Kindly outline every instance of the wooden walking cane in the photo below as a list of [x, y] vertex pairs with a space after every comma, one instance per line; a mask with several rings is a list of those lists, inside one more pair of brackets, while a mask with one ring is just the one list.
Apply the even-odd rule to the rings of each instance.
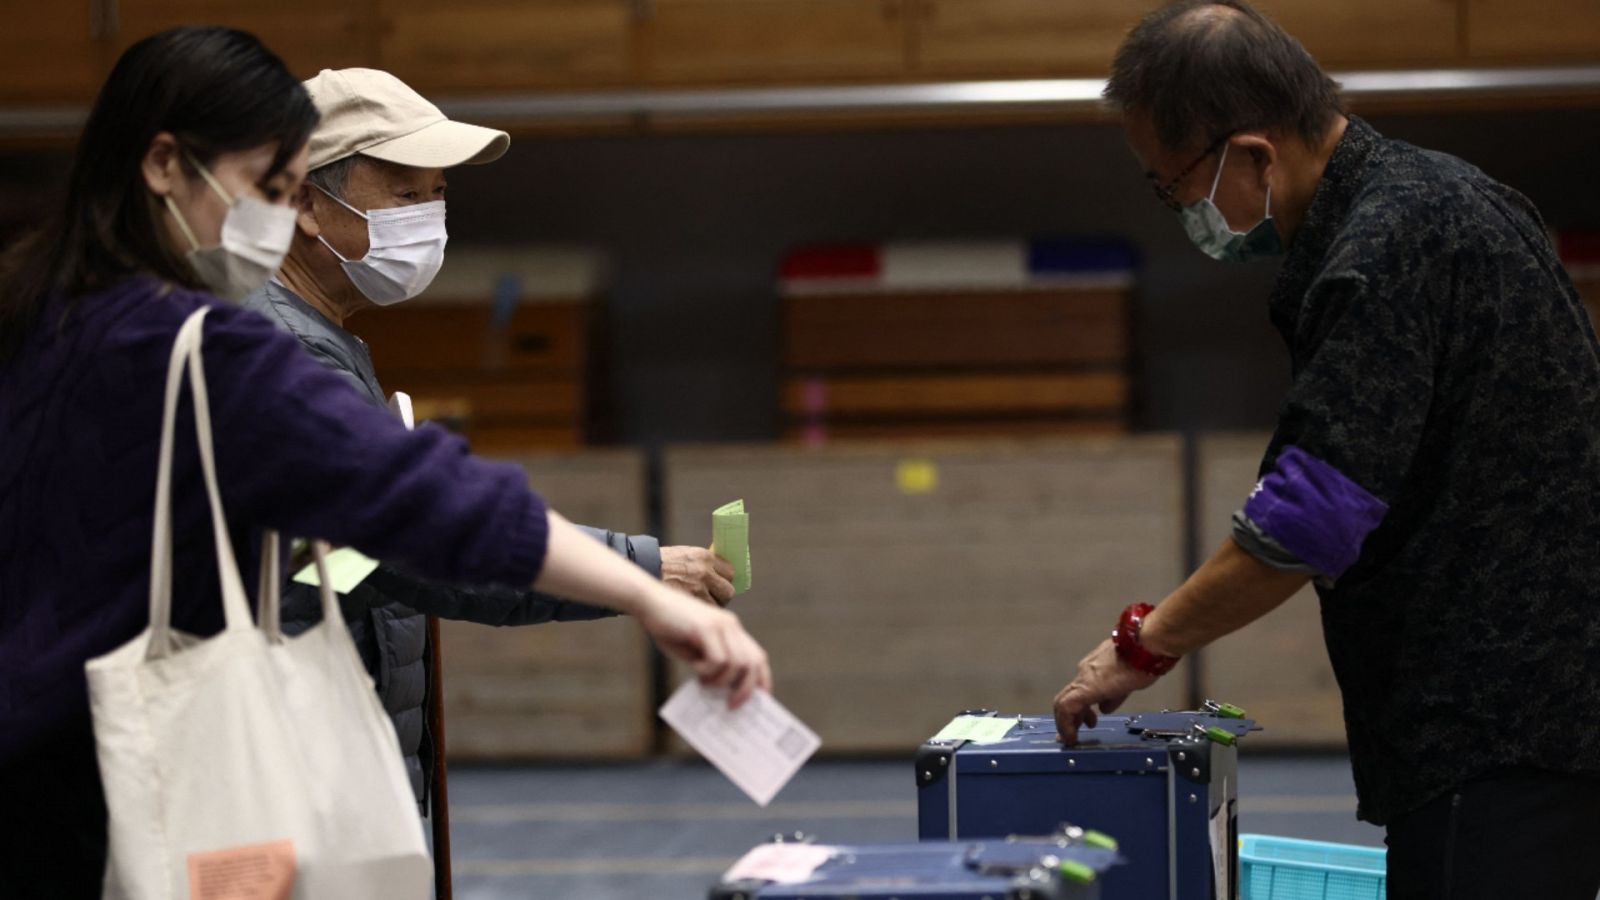
[[429, 615], [427, 619], [427, 633], [430, 650], [428, 662], [430, 686], [427, 716], [428, 728], [433, 737], [434, 758], [430, 808], [433, 837], [436, 900], [452, 900], [451, 846], [450, 842], [445, 727], [442, 696], [443, 677], [442, 672], [439, 618]]
[[[443, 709], [443, 683], [439, 617], [430, 615], [426, 617], [428, 653], [427, 665], [428, 677], [426, 727], [433, 740], [434, 750], [429, 805], [432, 829], [436, 900], [452, 900], [452, 885], [445, 724]], [[414, 428], [414, 413], [410, 396], [403, 392], [397, 392], [389, 398], [389, 406], [408, 428]]]

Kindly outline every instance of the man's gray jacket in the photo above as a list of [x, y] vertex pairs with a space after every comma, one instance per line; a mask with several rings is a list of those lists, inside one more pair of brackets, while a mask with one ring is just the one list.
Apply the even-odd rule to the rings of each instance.
[[[344, 616], [361, 657], [394, 724], [414, 790], [425, 811], [431, 776], [432, 740], [426, 729], [425, 706], [428, 690], [426, 614], [496, 626], [593, 619], [613, 615], [611, 611], [512, 587], [450, 585], [424, 579], [388, 565], [382, 565], [350, 593], [339, 596]], [[245, 299], [241, 305], [258, 312], [295, 336], [320, 361], [349, 378], [352, 384], [376, 406], [387, 408], [386, 397], [377, 380], [367, 347], [359, 338], [341, 328], [275, 280]], [[659, 579], [660, 551], [657, 539], [578, 526]], [[320, 602], [314, 589], [294, 582], [285, 589], [281, 622], [286, 633], [299, 634], [320, 620]]]

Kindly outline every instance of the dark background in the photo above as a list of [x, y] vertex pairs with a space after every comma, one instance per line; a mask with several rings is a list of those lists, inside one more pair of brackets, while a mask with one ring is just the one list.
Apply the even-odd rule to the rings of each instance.
[[[606, 344], [611, 364], [609, 404], [617, 437], [627, 443], [765, 439], [776, 436], [780, 311], [773, 273], [787, 248], [805, 242], [1122, 235], [1139, 245], [1143, 259], [1136, 296], [1137, 425], [1148, 430], [1268, 427], [1287, 380], [1286, 358], [1264, 312], [1275, 265], [1232, 266], [1211, 262], [1189, 246], [1177, 219], [1154, 200], [1115, 125], [1069, 125], [769, 134], [744, 133], [518, 138], [500, 163], [451, 172], [451, 246], [563, 242], [604, 250], [612, 262]], [[1384, 134], [1465, 158], [1532, 198], [1553, 228], [1600, 227], [1600, 110], [1533, 110], [1373, 117]], [[0, 155], [0, 227], [12, 231], [40, 210], [66, 168], [64, 150]]]

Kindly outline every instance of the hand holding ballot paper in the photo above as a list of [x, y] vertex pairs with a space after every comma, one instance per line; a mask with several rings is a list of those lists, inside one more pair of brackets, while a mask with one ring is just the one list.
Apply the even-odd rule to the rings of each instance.
[[[727, 690], [708, 687], [696, 680], [683, 684], [660, 710], [660, 715], [689, 744], [760, 805], [765, 807], [820, 746], [820, 738], [771, 696], [767, 689], [757, 690], [745, 704], [730, 709]], [[734, 586], [740, 594], [751, 589], [751, 555], [749, 543], [749, 516], [741, 499], [718, 508], [713, 514], [713, 550], [735, 566]]]

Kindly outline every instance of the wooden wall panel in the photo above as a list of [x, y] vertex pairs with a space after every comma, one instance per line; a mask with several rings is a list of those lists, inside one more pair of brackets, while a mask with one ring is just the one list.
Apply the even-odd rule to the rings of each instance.
[[349, 328], [369, 343], [380, 378], [392, 373], [494, 373], [524, 376], [573, 374], [582, 371], [587, 357], [588, 303], [520, 305], [504, 326], [496, 326], [494, 313], [486, 302], [478, 305], [408, 305], [370, 310], [351, 319]]
[[375, 65], [379, 30], [373, 15], [373, 0], [285, 0], [243, 3], [232, 0], [116, 0], [120, 25], [114, 50], [117, 54], [138, 40], [156, 32], [183, 25], [223, 25], [249, 31], [280, 56], [297, 76], [307, 79], [323, 69]]
[[1273, 18], [1302, 43], [1324, 67], [1343, 69], [1387, 68], [1460, 63], [1463, 41], [1459, 0], [1341, 0], [1327, 3], [1316, 0], [1259, 0], [1259, 8]]
[[792, 370], [824, 370], [899, 366], [1092, 365], [1122, 365], [1129, 353], [1130, 293], [1127, 289], [1093, 290], [1065, 289], [1048, 291], [791, 296], [784, 300], [785, 364]]
[[[1143, 15], [1160, 5], [1152, 0], [1115, 0], [1093, 3], [1064, 3], [1057, 0], [927, 0], [916, 18], [916, 69], [919, 75], [957, 77], [1105, 76], [1109, 71], [1113, 55], [1124, 37]], [[1309, 0], [1261, 0], [1259, 6], [1300, 40], [1324, 65], [1340, 67], [1410, 66], [1459, 60], [1462, 43], [1459, 0], [1343, 0], [1334, 4]], [[1475, 2], [1501, 3], [1510, 9], [1513, 0], [1471, 0]], [[1574, 6], [1586, 0], [1556, 0]]]
[[100, 42], [94, 38], [90, 3], [55, 0], [4, 0], [0, 6], [5, 25], [0, 30], [0, 105], [91, 103], [103, 80], [106, 67]]
[[1513, 61], [1534, 64], [1600, 60], [1600, 4], [1592, 0], [1462, 0], [1466, 4], [1468, 54], [1475, 61]]
[[367, 312], [351, 321], [351, 329], [368, 342], [378, 375], [387, 390], [411, 394], [419, 420], [433, 420], [465, 435], [478, 453], [567, 448], [583, 444], [589, 423], [589, 304], [584, 302], [523, 304], [503, 326], [496, 325], [496, 316], [487, 303], [419, 304]]
[[908, 0], [651, 0], [640, 32], [641, 79], [647, 84], [733, 84], [897, 79], [905, 74], [907, 32], [903, 13]]
[[380, 49], [382, 65], [422, 92], [518, 92], [540, 89], [602, 87], [624, 84], [632, 77], [632, 20], [629, 0], [460, 0], [447, 4], [423, 0], [377, 0], [386, 29]]
[[[914, 80], [1103, 76], [1122, 37], [1158, 0], [1070, 3], [1059, 0], [465, 0], [447, 5], [425, 0], [289, 0], [271, 3], [224, 0], [8, 0], [2, 9], [8, 26], [0, 35], [0, 105], [81, 104], [90, 101], [117, 54], [140, 38], [178, 24], [225, 24], [255, 32], [303, 77], [328, 67], [371, 66], [389, 69], [427, 94], [496, 94], [645, 87], [894, 82]], [[1591, 0], [1382, 0], [1260, 0], [1260, 7], [1284, 25], [1326, 66], [1339, 71], [1472, 64], [1552, 64], [1600, 60], [1600, 6]], [[114, 16], [96, 16], [97, 3], [115, 10]]]
[[1127, 376], [1115, 373], [1025, 373], [816, 377], [790, 379], [784, 386], [784, 411], [791, 416], [815, 415], [841, 419], [950, 414], [1033, 415], [1096, 412], [1119, 414], [1125, 410], [1130, 393]]
[[[448, 747], [452, 759], [580, 759], [637, 757], [649, 753], [654, 743], [653, 694], [649, 641], [631, 618], [499, 628], [460, 622], [441, 623]], [[636, 534], [643, 529], [646, 515], [645, 468], [642, 453], [610, 450], [565, 454], [545, 454], [516, 458], [528, 470], [530, 483], [561, 513], [573, 521]]]
[[1077, 436], [1105, 437], [1126, 434], [1131, 430], [1119, 416], [1105, 419], [1003, 419], [930, 421], [926, 422], [820, 422], [785, 426], [784, 436], [786, 440], [814, 445], [838, 441], [883, 441], [1018, 438]]
[[1108, 72], [1115, 49], [1141, 16], [1158, 5], [1150, 0], [1098, 0], [1092, 3], [1071, 3], [1060, 0], [927, 0], [916, 18], [916, 72], [925, 77], [1010, 77], [1103, 76]]
[[[1203, 696], [1240, 705], [1266, 729], [1248, 740], [1252, 747], [1341, 747], [1345, 740], [1341, 697], [1327, 655], [1322, 632], [1319, 601], [1313, 589], [1308, 586], [1269, 615], [1203, 650]], [[1202, 555], [1207, 556], [1230, 537], [1232, 513], [1241, 507], [1256, 480], [1259, 464], [1269, 438], [1265, 433], [1203, 436], [1199, 452], [1200, 530]]]
[[[672, 449], [664, 460], [667, 530], [674, 542], [704, 542], [712, 508], [742, 496], [751, 514], [754, 586], [734, 607], [772, 656], [778, 697], [823, 736], [825, 751], [908, 753], [963, 707], [989, 706], [1008, 712], [1043, 713], [1074, 672], [1077, 660], [1107, 634], [1117, 614], [1132, 598], [1160, 598], [1181, 577], [1182, 538], [1179, 442], [1165, 435], [1125, 438], [903, 445], [848, 445], [816, 450], [778, 447]], [[1133, 700], [1142, 709], [1178, 706], [1187, 689], [1180, 675]]]

